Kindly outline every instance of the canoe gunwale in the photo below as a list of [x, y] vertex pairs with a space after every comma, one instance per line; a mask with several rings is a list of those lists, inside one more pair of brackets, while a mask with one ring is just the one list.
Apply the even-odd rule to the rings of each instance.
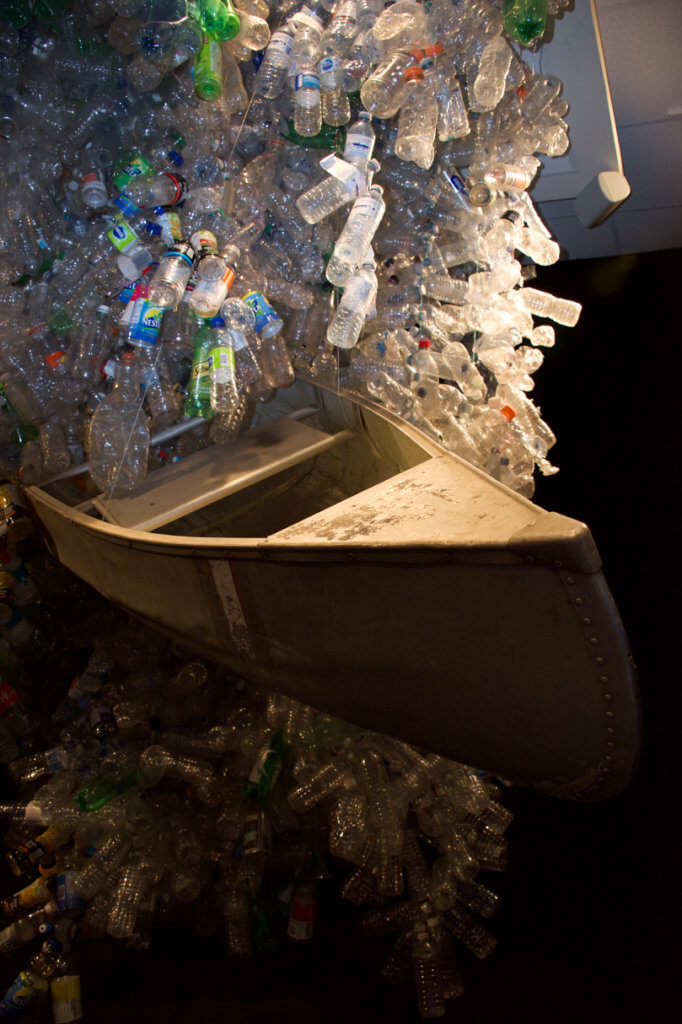
[[269, 537], [231, 537], [223, 539], [168, 535], [129, 529], [105, 522], [71, 508], [34, 485], [24, 489], [29, 506], [33, 508], [52, 553], [56, 553], [38, 509], [42, 506], [69, 523], [74, 529], [99, 536], [109, 544], [182, 558], [236, 559], [260, 559], [272, 562], [355, 562], [370, 563], [403, 562], [413, 564], [519, 565], [524, 564], [584, 573], [600, 571], [602, 565], [586, 526], [583, 543], [584, 557], [575, 559], [574, 540], [570, 536], [564, 541], [568, 553], [563, 560], [556, 555], [560, 542], [557, 537], [538, 539], [520, 537], [513, 542], [483, 544], [455, 543], [446, 539], [417, 544], [406, 540], [404, 544], [379, 542], [354, 543], [308, 541], [295, 543], [278, 541], [276, 533]]

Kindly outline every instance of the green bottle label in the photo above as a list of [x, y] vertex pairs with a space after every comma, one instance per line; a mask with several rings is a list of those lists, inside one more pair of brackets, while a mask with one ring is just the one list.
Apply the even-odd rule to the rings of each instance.
[[227, 346], [219, 346], [211, 350], [209, 357], [209, 372], [215, 369], [229, 369], [234, 371], [235, 367], [235, 359], [233, 349]]
[[152, 166], [146, 158], [140, 154], [136, 154], [130, 161], [128, 161], [121, 170], [114, 175], [113, 181], [119, 191], [123, 191], [132, 179], [137, 176], [150, 174], [153, 171]]
[[280, 773], [284, 760], [288, 756], [290, 749], [283, 739], [281, 730], [273, 735], [269, 746], [261, 751], [252, 768], [245, 786], [246, 795], [257, 802], [264, 802], [270, 795]]
[[119, 221], [107, 232], [107, 236], [115, 247], [121, 252], [123, 252], [135, 243], [139, 243], [139, 239], [137, 235], [125, 221]]
[[185, 411], [187, 415], [194, 417], [212, 418], [215, 413], [210, 404], [210, 393], [211, 389], [210, 366], [211, 339], [204, 336], [195, 342], [195, 349], [185, 405]]

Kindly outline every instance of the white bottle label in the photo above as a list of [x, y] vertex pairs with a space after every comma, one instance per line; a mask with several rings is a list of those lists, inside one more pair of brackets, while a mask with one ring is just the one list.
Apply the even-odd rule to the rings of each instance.
[[379, 202], [375, 194], [367, 194], [366, 196], [362, 196], [357, 200], [352, 209], [351, 214], [354, 220], [357, 218], [361, 220], [374, 220], [380, 208]]
[[332, 176], [343, 182], [350, 198], [355, 198], [364, 195], [367, 191], [367, 185], [365, 177], [355, 166], [332, 154], [320, 161], [320, 166]]
[[359, 158], [368, 160], [371, 158], [374, 146], [374, 140], [370, 137], [356, 133], [349, 133], [346, 138], [344, 150], [344, 159]]
[[282, 31], [273, 33], [267, 48], [267, 56], [281, 54], [290, 57], [293, 45], [293, 38], [289, 33]]
[[336, 86], [335, 81], [335, 77], [340, 65], [338, 59], [331, 57], [326, 57], [319, 62], [317, 67], [320, 75], [320, 80], [322, 88], [326, 90], [333, 90]]
[[290, 21], [294, 24], [296, 28], [301, 27], [308, 27], [322, 34], [323, 30], [323, 24], [321, 19], [310, 10], [307, 6], [303, 6], [299, 12], [293, 15]]
[[297, 941], [306, 941], [312, 938], [313, 930], [313, 921], [290, 919], [287, 926], [287, 935], [291, 938]]

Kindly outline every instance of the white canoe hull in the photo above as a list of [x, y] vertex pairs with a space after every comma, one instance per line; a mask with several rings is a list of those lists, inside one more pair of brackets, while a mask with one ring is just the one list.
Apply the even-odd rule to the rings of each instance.
[[53, 555], [108, 599], [197, 652], [268, 688], [282, 691], [317, 708], [552, 795], [585, 800], [605, 799], [629, 783], [640, 742], [635, 672], [620, 619], [604, 579], [597, 550], [585, 524], [540, 509], [456, 457], [443, 451], [388, 414], [364, 409], [365, 427], [378, 445], [390, 434], [422, 449], [423, 461], [293, 524], [263, 537], [200, 537], [152, 533], [104, 522], [69, 507], [35, 486], [25, 492]]

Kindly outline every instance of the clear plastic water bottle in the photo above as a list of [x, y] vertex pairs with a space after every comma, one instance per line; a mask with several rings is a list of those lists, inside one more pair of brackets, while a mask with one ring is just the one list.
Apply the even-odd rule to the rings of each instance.
[[525, 287], [517, 294], [525, 307], [532, 315], [537, 316], [547, 317], [564, 326], [574, 326], [578, 321], [582, 308], [581, 304], [571, 300], [563, 299], [530, 287]]
[[349, 277], [359, 265], [368, 249], [385, 211], [385, 203], [383, 199], [383, 187], [374, 184], [366, 194], [355, 201], [344, 227], [336, 242], [333, 253], [326, 270], [326, 277], [332, 284], [343, 286]]
[[240, 6], [239, 10], [240, 28], [238, 35], [234, 38], [233, 47], [235, 54], [240, 46], [247, 51], [262, 51], [266, 49], [271, 35], [268, 23], [264, 18], [249, 13]]
[[[38, 933], [39, 926], [46, 916], [45, 908], [41, 907], [9, 924], [0, 933], [0, 953], [8, 953], [31, 941]], [[56, 904], [53, 909], [57, 909]]]
[[221, 315], [228, 329], [232, 331], [233, 349], [235, 356], [235, 368], [238, 390], [248, 399], [255, 399], [264, 394], [269, 388], [255, 354], [256, 341], [255, 334], [256, 315], [253, 308], [242, 300], [235, 298], [228, 298], [221, 308]]
[[415, 374], [411, 387], [415, 396], [415, 411], [427, 419], [437, 412], [440, 406], [438, 389], [439, 379], [439, 371], [438, 364], [431, 352], [431, 343], [429, 339], [421, 337], [419, 341], [418, 351], [412, 355], [409, 361]]
[[93, 319], [78, 329], [71, 343], [65, 365], [67, 372], [78, 381], [89, 385], [99, 380], [101, 363], [106, 355], [106, 349], [110, 326], [109, 318], [110, 306], [103, 304], [97, 307]]
[[257, 347], [257, 357], [266, 382], [273, 388], [285, 388], [291, 386], [295, 380], [295, 373], [293, 369], [290, 356], [282, 339], [277, 333], [266, 336], [261, 333]]
[[426, 25], [426, 13], [424, 7], [413, 0], [400, 0], [388, 7], [380, 14], [371, 30], [374, 44], [380, 57], [389, 55], [399, 48], [404, 48], [416, 45], [422, 42], [425, 35]]
[[478, 73], [474, 81], [471, 93], [471, 109], [477, 112], [486, 112], [494, 109], [502, 98], [504, 93], [507, 74], [509, 70], [512, 58], [512, 52], [506, 40], [499, 36], [495, 36], [485, 47], [481, 55]]
[[194, 248], [189, 242], [183, 241], [175, 244], [168, 249], [162, 258], [149, 285], [149, 294], [150, 300], [163, 309], [176, 307], [181, 300], [194, 269], [196, 256]]
[[140, 395], [140, 375], [135, 356], [131, 353], [125, 353], [118, 364], [113, 391], [99, 403], [93, 415], [90, 427], [90, 475], [102, 492], [108, 496], [116, 496], [127, 493], [139, 484], [146, 476], [150, 437], [146, 416], [142, 410]]
[[310, 10], [298, 12], [293, 19], [295, 27], [295, 36], [293, 42], [291, 57], [294, 64], [299, 65], [303, 63], [316, 64], [322, 54], [321, 42], [324, 29], [322, 20]]
[[388, 119], [398, 113], [403, 100], [405, 85], [405, 73], [414, 63], [414, 58], [408, 50], [398, 49], [380, 63], [362, 85], [360, 90], [363, 106], [377, 118]]
[[376, 265], [374, 259], [363, 263], [357, 272], [348, 279], [341, 299], [327, 330], [327, 341], [340, 348], [352, 348], [357, 342], [364, 326], [365, 320], [373, 305], [377, 291]]
[[326, 56], [319, 62], [318, 67], [321, 89], [322, 116], [324, 123], [334, 126], [339, 126], [347, 123], [350, 119], [350, 106], [348, 97], [343, 86], [343, 69], [337, 57]]
[[182, 201], [186, 191], [186, 183], [179, 175], [166, 172], [152, 177], [139, 176], [131, 181], [125, 188], [125, 195], [139, 207], [168, 207]]
[[357, 33], [357, 3], [353, 0], [341, 0], [335, 5], [332, 18], [322, 38], [322, 47], [327, 55], [341, 57], [348, 51]]
[[292, 57], [292, 52], [295, 29], [291, 24], [287, 23], [272, 34], [263, 59], [254, 80], [253, 91], [256, 96], [261, 96], [267, 99], [274, 99], [280, 94], [285, 84]]
[[237, 246], [227, 245], [223, 253], [223, 272], [219, 278], [211, 280], [202, 279], [198, 281], [189, 296], [188, 305], [201, 318], [211, 318], [218, 315], [220, 308], [235, 280], [236, 272], [240, 256], [240, 251]]
[[154, 348], [144, 346], [140, 348], [137, 357], [142, 373], [145, 402], [151, 416], [153, 432], [165, 429], [173, 424], [182, 414], [182, 403], [173, 383], [163, 350], [163, 346], [158, 345]]
[[484, 179], [487, 184], [494, 188], [506, 191], [520, 192], [528, 188], [535, 175], [535, 171], [524, 167], [497, 162], [490, 165], [485, 172]]
[[434, 142], [439, 114], [437, 101], [425, 79], [422, 67], [413, 66], [405, 72], [405, 92], [401, 108], [395, 150], [396, 155], [401, 159], [411, 161], [425, 169], [431, 168], [435, 155]]
[[219, 252], [217, 238], [213, 232], [206, 230], [201, 230], [192, 234], [190, 241], [195, 251], [197, 262], [196, 272], [197, 276], [208, 281], [218, 280], [224, 273], [224, 261]]
[[108, 194], [103, 171], [94, 160], [86, 160], [81, 163], [82, 176], [80, 190], [80, 196], [83, 203], [88, 207], [94, 210], [100, 210], [107, 205]]
[[[329, 216], [339, 208], [358, 196], [366, 187], [366, 179], [375, 143], [375, 134], [371, 124], [371, 115], [365, 111], [359, 111], [358, 120], [348, 129], [342, 158], [348, 168], [341, 167], [337, 175], [333, 174], [297, 198], [296, 206], [307, 223], [315, 224]], [[331, 158], [336, 170], [337, 165], [335, 158]]]
[[449, 54], [437, 59], [435, 66], [429, 75], [429, 81], [433, 88], [438, 104], [439, 115], [437, 133], [440, 141], [445, 142], [466, 136], [470, 131], [470, 124], [459, 81], [456, 73], [455, 66], [450, 63]]
[[312, 64], [305, 64], [300, 66], [294, 78], [294, 128], [299, 135], [310, 137], [318, 134], [322, 125], [321, 87], [320, 79], [315, 68]]

